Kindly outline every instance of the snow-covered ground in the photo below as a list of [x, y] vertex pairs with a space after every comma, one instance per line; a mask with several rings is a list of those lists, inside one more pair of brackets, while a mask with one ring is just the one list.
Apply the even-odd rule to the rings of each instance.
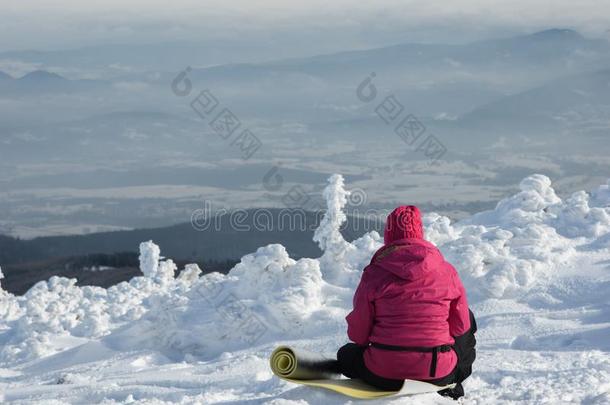
[[[341, 176], [334, 175], [324, 193], [329, 205], [326, 217], [314, 237], [325, 253], [321, 258], [292, 260], [281, 245], [266, 246], [247, 256], [226, 276], [217, 273], [200, 276], [198, 266], [191, 265], [175, 279], [175, 264], [162, 258], [159, 247], [148, 241], [140, 245], [143, 276], [107, 289], [75, 286], [75, 280], [56, 278], [38, 284], [20, 298], [0, 290], [0, 403], [94, 404], [136, 403], [267, 404], [336, 404], [352, 402], [338, 395], [291, 384], [272, 377], [267, 358], [276, 344], [288, 344], [331, 354], [346, 341], [344, 317], [350, 309], [352, 293], [362, 270], [382, 240], [374, 231], [348, 243], [339, 234], [347, 194]], [[472, 377], [465, 383], [466, 403], [610, 404], [610, 183], [589, 193], [579, 192], [562, 202], [545, 176], [535, 175], [522, 180], [519, 193], [498, 203], [497, 208], [452, 224], [448, 218], [433, 214], [425, 216], [426, 236], [437, 244], [461, 274], [479, 323], [477, 359]], [[418, 404], [455, 403], [436, 394], [385, 400], [393, 404]]]

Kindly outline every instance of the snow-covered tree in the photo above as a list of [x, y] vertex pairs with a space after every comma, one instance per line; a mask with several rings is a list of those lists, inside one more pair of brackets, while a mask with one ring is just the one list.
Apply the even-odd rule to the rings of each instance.
[[140, 254], [139, 258], [140, 264], [140, 269], [145, 277], [150, 278], [156, 281], [161, 282], [172, 280], [174, 277], [175, 272], [177, 268], [172, 260], [161, 261], [162, 258], [159, 246], [152, 241], [149, 241], [140, 243]]
[[347, 198], [351, 193], [345, 189], [343, 176], [338, 174], [334, 174], [329, 178], [328, 183], [323, 192], [323, 196], [326, 201], [327, 209], [323, 217], [319, 226], [315, 231], [313, 239], [324, 253], [320, 260], [321, 268], [324, 275], [328, 280], [339, 281], [338, 279], [346, 275], [345, 260], [345, 256], [349, 251], [354, 249], [354, 246], [346, 241], [340, 231], [341, 227], [347, 220], [346, 214], [343, 211], [347, 203]]

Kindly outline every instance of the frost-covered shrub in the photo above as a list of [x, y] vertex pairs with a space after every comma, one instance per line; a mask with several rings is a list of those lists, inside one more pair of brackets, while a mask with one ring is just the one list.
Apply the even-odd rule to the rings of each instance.
[[589, 196], [584, 191], [580, 191], [571, 195], [558, 212], [554, 224], [560, 234], [570, 237], [578, 237], [582, 236], [589, 237], [598, 237], [610, 231], [610, 207], [606, 208], [592, 207], [589, 206]]
[[[571, 230], [574, 226], [581, 231], [586, 222], [583, 216], [575, 215], [574, 212], [582, 213], [583, 209], [578, 207], [576, 200], [564, 204], [552, 188], [550, 179], [542, 175], [533, 175], [523, 180], [520, 184], [521, 192], [500, 201], [494, 210], [483, 212], [455, 224], [450, 228], [446, 222], [437, 220], [440, 224], [431, 227], [433, 237], [439, 241], [441, 249], [446, 255], [447, 260], [453, 263], [462, 277], [469, 293], [475, 299], [483, 299], [487, 297], [523, 297], [535, 285], [548, 279], [554, 266], [562, 262], [573, 253], [572, 243], [564, 236], [575, 236]], [[595, 219], [600, 220], [601, 215]]]
[[145, 277], [152, 278], [154, 279], [157, 276], [159, 268], [160, 254], [160, 248], [155, 244], [151, 241], [141, 243], [139, 248], [140, 252], [139, 260], [140, 264], [140, 269], [142, 273]]
[[171, 259], [161, 261], [160, 248], [151, 241], [140, 243], [140, 254], [139, 258], [140, 264], [140, 269], [144, 276], [161, 283], [166, 283], [174, 279], [175, 272], [178, 268]]
[[[314, 239], [324, 252], [321, 258], [292, 259], [282, 245], [274, 244], [262, 247], [244, 257], [228, 274], [213, 273], [202, 275], [198, 265], [189, 265], [175, 278], [176, 266], [172, 260], [163, 260], [160, 248], [151, 241], [140, 244], [140, 267], [144, 275], [106, 289], [95, 287], [77, 287], [76, 280], [55, 277], [35, 285], [21, 298], [0, 290], [0, 364], [11, 364], [46, 356], [91, 339], [102, 340], [105, 345], [117, 350], [137, 350], [148, 347], [171, 357], [184, 360], [210, 358], [221, 353], [271, 341], [318, 336], [320, 329], [343, 338], [345, 331], [345, 316], [350, 309], [352, 296], [364, 268], [382, 244], [382, 237], [376, 232], [370, 232], [351, 242], [345, 240], [339, 230], [345, 219], [346, 192], [341, 175], [332, 175], [324, 192], [328, 208]], [[494, 209], [455, 223], [435, 213], [426, 213], [424, 220], [426, 237], [438, 246], [459, 273], [466, 287], [471, 303], [494, 298], [509, 298], [528, 301], [551, 295], [554, 271], [565, 263], [575, 250], [587, 246], [609, 247], [610, 214], [608, 186], [602, 186], [589, 197], [586, 193], [575, 193], [564, 202], [558, 199], [547, 176], [533, 175], [520, 182], [520, 192], [499, 202]]]
[[424, 234], [426, 239], [438, 245], [457, 238], [457, 233], [453, 227], [449, 218], [445, 216], [442, 216], [436, 213], [430, 213], [423, 216]]
[[510, 197], [503, 199], [499, 202], [494, 210], [488, 211], [473, 215], [470, 219], [466, 219], [463, 223], [470, 223], [491, 226], [495, 225], [504, 227], [525, 226], [532, 223], [537, 223], [543, 221], [549, 217], [549, 210], [552, 210], [554, 206], [562, 203], [551, 186], [551, 180], [546, 176], [539, 174], [535, 174], [524, 179], [519, 183], [520, 192]]

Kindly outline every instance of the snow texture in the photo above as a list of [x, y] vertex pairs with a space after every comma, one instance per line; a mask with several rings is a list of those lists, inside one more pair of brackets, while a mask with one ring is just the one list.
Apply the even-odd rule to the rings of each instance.
[[[373, 231], [348, 243], [339, 231], [346, 218], [343, 211], [348, 197], [342, 176], [333, 174], [324, 193], [328, 210], [313, 238], [323, 250], [322, 258], [291, 259], [282, 244], [267, 245], [246, 256], [226, 275], [215, 273], [202, 275], [198, 265], [190, 265], [175, 279], [176, 264], [162, 258], [160, 248], [151, 241], [140, 244], [141, 276], [107, 289], [75, 286], [76, 280], [54, 277], [33, 286], [24, 296], [14, 296], [0, 289], [0, 403], [207, 404], [338, 404], [350, 402], [339, 395], [296, 386], [273, 377], [268, 366], [268, 356], [276, 345], [289, 344], [332, 355], [346, 340], [344, 318], [350, 309], [353, 292], [363, 269], [383, 240]], [[608, 183], [590, 193], [578, 192], [562, 201], [553, 190], [549, 177], [534, 174], [520, 182], [520, 192], [499, 202], [495, 208], [456, 223], [433, 212], [424, 216], [425, 233], [457, 268], [469, 294], [470, 303], [479, 320], [478, 357], [472, 377], [465, 384], [467, 403], [610, 404], [610, 245], [610, 193]], [[384, 400], [393, 404], [450, 404], [455, 402], [434, 394]]]

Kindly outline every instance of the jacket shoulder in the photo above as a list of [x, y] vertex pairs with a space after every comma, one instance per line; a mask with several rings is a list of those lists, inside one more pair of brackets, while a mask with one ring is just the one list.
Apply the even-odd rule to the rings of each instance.
[[366, 266], [361, 277], [360, 284], [365, 287], [370, 294], [373, 298], [377, 297], [382, 290], [384, 285], [388, 284], [392, 280], [391, 273], [385, 271], [374, 263], [372, 263]]

